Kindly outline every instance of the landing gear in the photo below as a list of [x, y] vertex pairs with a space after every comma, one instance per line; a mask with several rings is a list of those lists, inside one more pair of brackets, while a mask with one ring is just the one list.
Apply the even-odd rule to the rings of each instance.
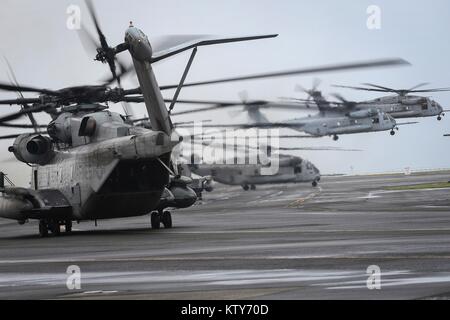
[[256, 187], [253, 183], [250, 187], [251, 190], [256, 190]]
[[40, 220], [39, 225], [39, 233], [40, 237], [47, 237], [48, 235], [48, 229], [47, 222], [43, 220]]
[[48, 229], [50, 230], [52, 234], [56, 236], [60, 235], [60, 226], [59, 221], [50, 221], [48, 225]]
[[312, 182], [312, 186], [314, 187], [317, 187], [318, 183], [317, 180], [315, 180]]
[[162, 217], [161, 219], [162, 223], [164, 226], [164, 228], [172, 228], [172, 222], [171, 213], [169, 211], [165, 211], [162, 213]]
[[65, 232], [68, 233], [72, 232], [72, 221], [67, 220], [65, 223]]
[[340, 138], [336, 135], [333, 135], [333, 140], [336, 141]]
[[391, 137], [392, 136], [395, 135], [395, 131], [392, 129], [390, 132]]
[[158, 229], [160, 228], [161, 218], [159, 212], [152, 212], [151, 215], [151, 225], [152, 229]]
[[61, 225], [65, 225], [65, 232], [69, 234], [72, 230], [72, 221], [70, 220], [63, 221], [57, 220], [45, 220], [43, 219], [39, 221], [39, 235], [42, 237], [46, 237], [49, 235], [49, 231], [55, 236], [59, 236], [61, 233]]
[[249, 186], [246, 184], [244, 185], [242, 185], [243, 190], [248, 191], [249, 190]]
[[154, 229], [159, 229], [161, 225], [161, 223], [163, 224], [164, 228], [172, 228], [172, 221], [171, 214], [169, 211], [157, 212], [156, 211], [151, 213], [151, 227]]

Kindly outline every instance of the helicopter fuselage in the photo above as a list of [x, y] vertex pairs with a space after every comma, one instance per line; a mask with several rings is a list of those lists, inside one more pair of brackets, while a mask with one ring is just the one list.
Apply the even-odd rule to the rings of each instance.
[[375, 109], [389, 114], [395, 118], [402, 118], [425, 117], [439, 116], [443, 114], [443, 109], [441, 105], [432, 99], [425, 97], [410, 95], [401, 96], [397, 95], [395, 96], [386, 96], [371, 100], [358, 102], [356, 107], [359, 109]]

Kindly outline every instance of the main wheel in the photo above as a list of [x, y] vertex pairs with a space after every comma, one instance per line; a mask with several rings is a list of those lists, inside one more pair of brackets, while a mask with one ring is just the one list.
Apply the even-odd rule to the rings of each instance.
[[335, 135], [333, 137], [334, 142], [335, 140], [336, 142], [339, 138], [339, 136]]
[[47, 224], [44, 220], [40, 220], [39, 223], [39, 233], [40, 237], [47, 237], [48, 235], [48, 228]]
[[317, 180], [315, 180], [312, 182], [312, 186], [315, 187], [317, 187], [318, 183], [317, 184]]
[[251, 190], [256, 190], [256, 187], [253, 183], [250, 187]]
[[171, 213], [168, 211], [164, 211], [162, 214], [162, 220], [161, 218], [162, 223], [164, 226], [164, 228], [172, 228], [172, 222]]
[[391, 130], [390, 133], [391, 136], [395, 135], [395, 131], [393, 130]]
[[65, 232], [68, 233], [72, 232], [72, 222], [71, 220], [67, 220], [65, 223]]
[[60, 226], [59, 221], [51, 221], [49, 224], [49, 228], [52, 234], [56, 236], [60, 235]]
[[437, 118], [438, 121], [442, 120], [442, 118], [443, 117], [439, 116]]
[[152, 212], [151, 215], [151, 227], [154, 229], [158, 229], [160, 228], [161, 218], [160, 213], [158, 212]]
[[242, 186], [243, 190], [248, 191], [249, 190], [249, 186], [248, 185], [244, 185]]

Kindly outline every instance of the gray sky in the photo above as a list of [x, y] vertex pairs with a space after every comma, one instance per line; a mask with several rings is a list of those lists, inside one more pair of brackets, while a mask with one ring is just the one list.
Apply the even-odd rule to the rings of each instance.
[[[323, 81], [320, 88], [326, 93], [337, 92], [329, 85], [336, 84], [355, 85], [365, 81], [393, 87], [411, 87], [422, 82], [430, 82], [433, 87], [450, 87], [450, 42], [447, 37], [450, 27], [450, 2], [445, 0], [431, 1], [289, 1], [234, 0], [222, 1], [201, 0], [181, 1], [170, 0], [146, 1], [121, 1], [101, 0], [94, 2], [104, 32], [111, 46], [120, 43], [130, 19], [152, 39], [165, 34], [195, 34], [240, 35], [280, 33], [277, 39], [200, 48], [187, 81], [212, 79], [220, 77], [387, 57], [401, 57], [411, 62], [414, 66], [374, 70], [318, 74]], [[60, 1], [2, 0], [0, 14], [0, 54], [5, 55], [13, 65], [19, 83], [55, 89], [71, 85], [94, 84], [108, 73], [107, 67], [93, 61], [84, 51], [76, 33], [66, 28], [66, 9], [71, 3], [82, 7], [82, 21], [93, 31], [93, 25], [86, 15], [84, 3], [76, 0]], [[450, 138], [443, 138], [442, 134], [450, 131], [450, 115], [440, 122], [433, 118], [420, 119], [420, 124], [402, 127], [393, 138], [386, 132], [340, 136], [339, 142], [333, 142], [329, 137], [282, 142], [283, 145], [328, 146], [364, 149], [361, 153], [317, 152], [295, 152], [314, 162], [324, 173], [345, 172], [385, 172], [410, 167], [414, 169], [450, 167]], [[280, 79], [252, 81], [183, 89], [180, 98], [219, 99], [238, 99], [239, 91], [246, 90], [250, 99], [276, 99], [283, 96], [303, 97], [293, 90], [296, 84], [310, 86], [315, 75]], [[160, 84], [177, 83], [190, 53], [185, 53], [166, 61], [158, 63], [155, 67]], [[1, 141], [0, 146], [1, 167], [17, 184], [26, 185], [29, 179], [29, 167], [11, 160], [3, 160], [12, 157], [6, 150], [13, 141]], [[372, 4], [381, 7], [381, 30], [370, 30], [366, 27], [367, 7]], [[368, 92], [341, 91], [348, 100], [368, 99], [379, 95]], [[230, 121], [227, 111], [219, 111], [200, 116], [219, 122]], [[287, 119], [303, 115], [290, 112], [271, 111], [265, 113], [275, 120]], [[432, 95], [446, 109], [450, 109], [450, 93], [440, 93]], [[7, 81], [6, 65], [0, 60], [0, 81]], [[200, 118], [194, 116], [176, 117], [175, 122]], [[125, 87], [135, 87], [136, 81], [131, 78], [124, 82]], [[144, 114], [145, 107], [137, 105], [133, 107], [137, 114]], [[0, 92], [0, 99], [13, 98], [13, 93]], [[11, 112], [15, 107], [3, 106], [0, 114]], [[49, 116], [37, 115], [41, 123], [48, 122]], [[1, 128], [1, 135], [19, 131]], [[246, 120], [244, 115], [231, 120], [241, 123]], [[121, 111], [121, 105], [114, 105], [112, 111]], [[192, 107], [177, 105], [177, 110]], [[19, 122], [28, 122], [25, 117]], [[130, 60], [125, 52], [124, 58]]]

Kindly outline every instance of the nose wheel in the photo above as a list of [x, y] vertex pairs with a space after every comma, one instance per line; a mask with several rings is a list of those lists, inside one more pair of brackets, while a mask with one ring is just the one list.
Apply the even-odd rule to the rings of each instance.
[[156, 211], [151, 213], [151, 227], [154, 229], [159, 229], [162, 223], [165, 229], [166, 228], [172, 228], [172, 222], [171, 213], [168, 211], [162, 211], [164, 212], [158, 211], [157, 213]]

